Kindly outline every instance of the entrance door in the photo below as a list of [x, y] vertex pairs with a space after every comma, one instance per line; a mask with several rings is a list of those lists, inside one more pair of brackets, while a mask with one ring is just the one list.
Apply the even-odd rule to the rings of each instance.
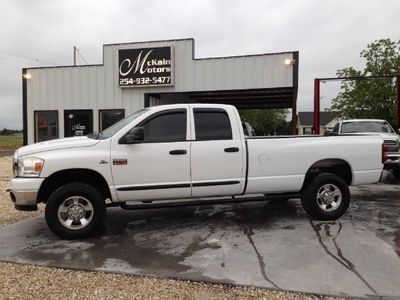
[[112, 173], [117, 194], [120, 201], [155, 199], [189, 198], [191, 196], [190, 175], [190, 142], [186, 139], [188, 132], [187, 125], [188, 116], [186, 108], [158, 111], [134, 127], [143, 127], [144, 131], [144, 141], [132, 144], [120, 144], [117, 138], [112, 141], [111, 153]]
[[92, 110], [64, 110], [64, 137], [84, 136], [89, 134], [93, 132], [93, 121]]

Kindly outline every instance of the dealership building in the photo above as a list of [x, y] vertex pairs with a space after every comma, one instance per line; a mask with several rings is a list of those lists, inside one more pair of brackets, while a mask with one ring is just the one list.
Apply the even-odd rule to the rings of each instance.
[[[223, 57], [195, 58], [195, 47], [193, 39], [170, 40], [111, 44], [103, 45], [103, 63], [95, 65], [66, 66], [23, 68], [23, 117], [24, 145], [57, 138], [85, 135], [95, 131], [101, 131], [124, 117], [144, 107], [177, 103], [208, 103], [231, 104], [240, 109], [292, 108], [292, 118], [296, 119], [296, 108], [298, 81], [298, 51]], [[293, 122], [293, 133], [296, 129], [296, 122]]]

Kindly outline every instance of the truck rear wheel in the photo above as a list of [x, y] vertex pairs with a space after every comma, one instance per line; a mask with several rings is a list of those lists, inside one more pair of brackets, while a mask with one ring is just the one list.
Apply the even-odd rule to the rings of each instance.
[[105, 219], [106, 209], [105, 200], [99, 191], [90, 185], [82, 183], [70, 183], [60, 187], [52, 193], [48, 200], [45, 211], [45, 216], [46, 222], [51, 231], [60, 237], [70, 239], [86, 237], [94, 233], [101, 225]]
[[303, 191], [302, 196], [302, 203], [303, 207], [308, 214], [317, 219], [324, 220], [334, 220], [342, 216], [348, 209], [350, 202], [350, 192], [347, 183], [340, 177], [334, 174], [328, 173], [323, 173], [316, 176]]

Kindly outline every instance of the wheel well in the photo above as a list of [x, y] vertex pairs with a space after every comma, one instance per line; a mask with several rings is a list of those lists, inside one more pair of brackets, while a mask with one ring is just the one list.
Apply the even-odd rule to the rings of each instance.
[[352, 173], [350, 165], [346, 161], [339, 159], [325, 159], [316, 162], [310, 167], [306, 174], [302, 189], [310, 183], [318, 174], [323, 173], [332, 173], [337, 175], [343, 179], [349, 186], [352, 181]]
[[85, 183], [89, 184], [98, 189], [100, 193], [104, 196], [104, 199], [111, 198], [110, 190], [106, 181], [102, 175], [95, 171], [87, 169], [69, 169], [65, 170], [59, 171], [46, 178], [42, 183], [38, 193], [38, 202], [46, 203], [50, 195], [58, 188], [63, 185], [74, 182], [78, 182]]

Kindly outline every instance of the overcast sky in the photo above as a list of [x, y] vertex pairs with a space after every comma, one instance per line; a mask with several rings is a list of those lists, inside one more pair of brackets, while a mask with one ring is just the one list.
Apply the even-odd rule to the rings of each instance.
[[[239, 1], [231, 0], [171, 1], [159, 0], [134, 1], [112, 0], [69, 0], [62, 1], [40, 0], [0, 0], [0, 128], [22, 129], [22, 97], [21, 68], [25, 67], [72, 64], [72, 49], [75, 44], [87, 62], [93, 64], [102, 63], [102, 44], [193, 37], [195, 41], [195, 57], [241, 55], [299, 50], [300, 54], [298, 107], [301, 111], [312, 110], [313, 82], [314, 77], [335, 76], [336, 70], [343, 67], [352, 66], [360, 68], [364, 65], [358, 53], [370, 42], [382, 38], [400, 39], [400, 0], [394, 0], [290, 0]], [[321, 86], [322, 105], [327, 108], [331, 99], [338, 90], [333, 83]]]

